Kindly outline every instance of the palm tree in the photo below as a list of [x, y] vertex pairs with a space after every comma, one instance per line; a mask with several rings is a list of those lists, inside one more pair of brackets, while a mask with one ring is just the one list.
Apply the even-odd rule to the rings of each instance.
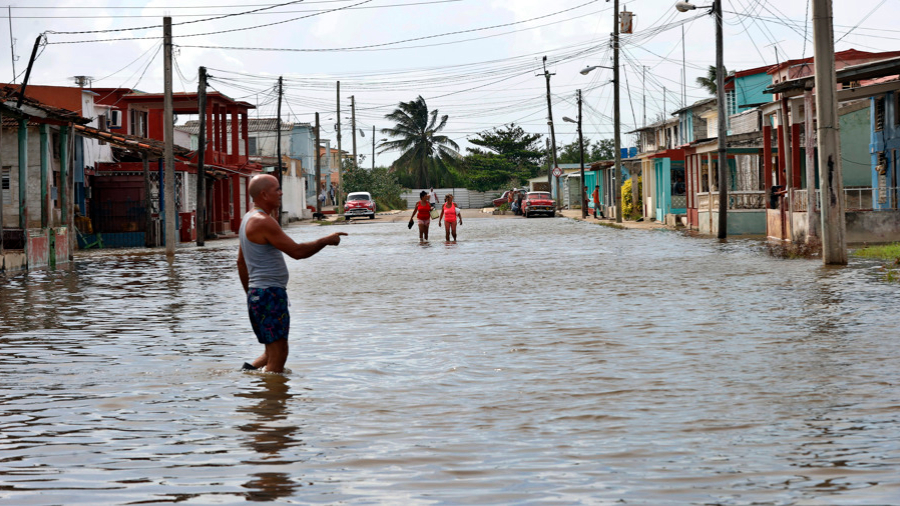
[[426, 188], [438, 184], [449, 175], [459, 156], [459, 146], [451, 139], [443, 135], [437, 135], [445, 126], [449, 116], [445, 114], [438, 119], [438, 110], [429, 111], [423, 96], [418, 96], [416, 100], [408, 102], [400, 102], [398, 108], [384, 117], [397, 123], [394, 127], [382, 129], [381, 132], [396, 139], [380, 143], [380, 153], [399, 149], [402, 153], [399, 158], [393, 162], [392, 169], [401, 170], [413, 175], [419, 188]]
[[[707, 71], [707, 76], [696, 78], [697, 84], [706, 89], [711, 95], [716, 95], [717, 91], [716, 81], [717, 75], [717, 69], [715, 65], [710, 65]], [[728, 75], [727, 69], [723, 68], [725, 77]]]

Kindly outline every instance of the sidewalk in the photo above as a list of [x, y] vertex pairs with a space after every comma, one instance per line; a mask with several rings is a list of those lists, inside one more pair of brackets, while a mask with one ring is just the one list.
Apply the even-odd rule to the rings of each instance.
[[643, 230], [662, 229], [675, 230], [671, 227], [669, 227], [662, 223], [655, 221], [625, 221], [618, 223], [613, 219], [595, 219], [589, 212], [588, 217], [582, 220], [581, 209], [567, 210], [558, 211], [564, 217], [590, 223], [614, 225], [629, 229], [639, 229]]

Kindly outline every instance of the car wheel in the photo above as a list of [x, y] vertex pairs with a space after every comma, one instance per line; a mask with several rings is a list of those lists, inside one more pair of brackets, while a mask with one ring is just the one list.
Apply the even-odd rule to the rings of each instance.
[[352, 217], [350, 216], [345, 216], [345, 220], [347, 221], [351, 221]]
[[373, 219], [375, 218], [375, 214], [373, 213], [369, 215], [369, 219]]

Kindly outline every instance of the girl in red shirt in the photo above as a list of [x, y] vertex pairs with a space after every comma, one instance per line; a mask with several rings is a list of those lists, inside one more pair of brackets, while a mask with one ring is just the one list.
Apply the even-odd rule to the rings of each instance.
[[411, 228], [414, 218], [418, 225], [420, 242], [428, 242], [428, 232], [431, 219], [431, 205], [428, 199], [428, 193], [425, 191], [420, 191], [420, 200], [417, 202], [410, 219], [410, 226]]

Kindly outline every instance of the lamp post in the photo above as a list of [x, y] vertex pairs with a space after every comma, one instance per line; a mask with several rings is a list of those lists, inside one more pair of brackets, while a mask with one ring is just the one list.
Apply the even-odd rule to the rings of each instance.
[[[618, 73], [616, 70], [614, 79], [615, 95], [614, 99], [615, 103], [614, 110], [614, 129], [615, 169], [617, 173], [616, 181], [621, 181], [621, 154], [620, 117], [618, 79]], [[578, 90], [579, 122], [579, 140], [582, 145], [581, 150], [582, 166], [581, 170], [582, 184], [584, 183], [583, 152], [583, 143], [581, 135], [581, 90]], [[617, 222], [621, 223], [622, 219], [620, 210], [619, 199], [621, 199], [621, 192], [615, 188], [610, 189], [617, 192], [614, 201], [616, 204], [616, 218]], [[580, 71], [580, 74], [586, 75], [598, 68], [613, 69], [615, 67], [601, 66], [588, 66]], [[586, 209], [582, 213], [584, 219], [586, 216]], [[604, 183], [604, 188], [606, 187], [606, 183]]]
[[[723, 53], [723, 27], [722, 0], [717, 0], [710, 6], [706, 6], [702, 8], [710, 8], [710, 13], [714, 14], [716, 22], [716, 86], [718, 125], [718, 192], [719, 196], [718, 211], [718, 238], [724, 240], [727, 236], [727, 211], [728, 207], [727, 178], [727, 149], [726, 145], [727, 127], [727, 118], [725, 108], [724, 72]], [[676, 11], [683, 12], [696, 9], [698, 7], [686, 1], [680, 1], [675, 4]]]
[[562, 121], [573, 123], [577, 123], [578, 134], [579, 138], [580, 164], [580, 174], [582, 190], [581, 191], [581, 211], [582, 219], [586, 219], [587, 215], [587, 208], [586, 189], [584, 165], [584, 150], [582, 126], [582, 104], [581, 89], [577, 89], [578, 116], [576, 121], [564, 116]]

